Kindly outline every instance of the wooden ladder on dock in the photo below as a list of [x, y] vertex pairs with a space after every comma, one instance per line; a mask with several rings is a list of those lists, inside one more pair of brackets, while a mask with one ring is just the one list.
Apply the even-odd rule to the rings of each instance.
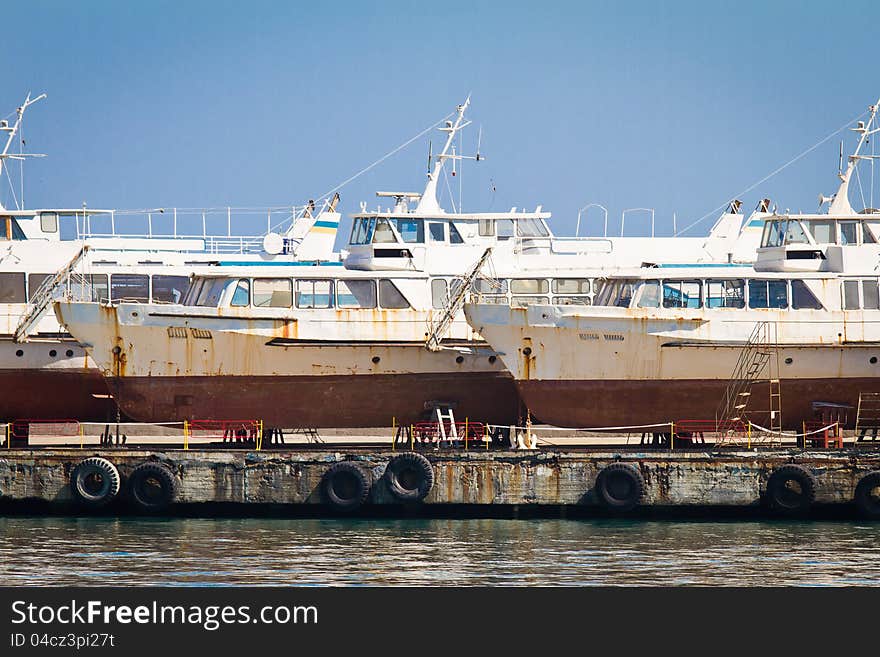
[[757, 382], [768, 381], [769, 385], [769, 435], [780, 436], [782, 429], [781, 389], [779, 375], [779, 361], [776, 324], [772, 322], [757, 322], [739, 356], [721, 402], [716, 411], [716, 424], [719, 435], [717, 445], [726, 443], [735, 444], [741, 441], [732, 437], [731, 429], [748, 422], [748, 415], [757, 412], [754, 408], [748, 411], [753, 393], [753, 387]]

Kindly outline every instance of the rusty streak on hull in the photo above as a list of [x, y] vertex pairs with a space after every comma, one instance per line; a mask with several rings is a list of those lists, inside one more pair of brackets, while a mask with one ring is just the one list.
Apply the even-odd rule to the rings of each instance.
[[[533, 415], [542, 422], [565, 427], [631, 426], [691, 419], [712, 420], [726, 389], [726, 380], [532, 380], [517, 382], [523, 400]], [[837, 379], [782, 379], [780, 384], [783, 428], [801, 430], [802, 422], [816, 420], [811, 404], [814, 400], [852, 405], [852, 411], [848, 414], [849, 428], [854, 426], [860, 392], [880, 392], [880, 380], [873, 378], [841, 378]], [[758, 424], [768, 422], [769, 394], [767, 382], [758, 382], [752, 388], [751, 400], [747, 409], [749, 419]]]
[[8, 421], [18, 419], [71, 419], [102, 422], [116, 419], [116, 406], [113, 399], [109, 398], [109, 391], [103, 378], [97, 369], [79, 370], [51, 369], [4, 369], [0, 370], [0, 419]]
[[123, 411], [137, 421], [160, 422], [200, 419], [262, 419], [268, 426], [289, 427], [391, 427], [393, 417], [399, 426], [425, 420], [426, 401], [452, 402], [457, 419], [510, 425], [518, 420], [519, 398], [512, 376], [504, 372], [466, 373], [441, 373], [320, 376], [197, 376], [109, 377], [108, 382]]

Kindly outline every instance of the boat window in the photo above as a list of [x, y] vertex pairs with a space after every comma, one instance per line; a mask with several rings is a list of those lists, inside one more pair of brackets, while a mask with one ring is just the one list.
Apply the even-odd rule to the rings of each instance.
[[71, 279], [70, 289], [72, 298], [79, 301], [88, 300], [94, 302], [106, 303], [109, 301], [108, 278], [106, 274], [94, 274], [81, 277], [75, 282]]
[[544, 296], [513, 296], [511, 299], [511, 305], [522, 306], [543, 304], [545, 305], [549, 303], [548, 297]]
[[248, 279], [239, 279], [235, 284], [234, 290], [229, 305], [235, 307], [241, 307], [248, 306], [250, 299], [250, 285]]
[[514, 221], [510, 219], [501, 219], [496, 221], [496, 226], [497, 236], [499, 240], [503, 239], [507, 239], [514, 236]]
[[541, 219], [529, 218], [517, 220], [517, 234], [521, 237], [545, 237], [549, 235], [549, 232]]
[[56, 233], [58, 230], [58, 215], [53, 212], [45, 212], [40, 214], [40, 223], [42, 232], [47, 233]]
[[591, 291], [590, 279], [553, 279], [552, 284], [552, 290], [554, 294], [589, 294]]
[[606, 306], [629, 307], [633, 294], [636, 283], [636, 281], [619, 279], [605, 281], [594, 302], [594, 305], [601, 306]]
[[450, 221], [448, 225], [449, 229], [450, 243], [453, 244], [460, 244], [464, 243], [464, 241], [454, 224]]
[[857, 310], [860, 308], [859, 295], [859, 281], [855, 280], [848, 280], [843, 282], [843, 306], [845, 310]]
[[296, 280], [296, 306], [299, 308], [331, 308], [333, 303], [333, 283], [329, 280]]
[[424, 243], [424, 224], [423, 220], [417, 219], [393, 219], [391, 220], [404, 243]]
[[785, 238], [784, 242], [786, 245], [793, 244], [810, 243], [800, 221], [788, 220], [785, 232]]
[[640, 287], [641, 291], [636, 307], [651, 308], [656, 308], [660, 306], [660, 280], [649, 280], [642, 283]]
[[490, 237], [495, 235], [495, 224], [494, 220], [488, 219], [480, 219], [478, 223], [478, 235], [483, 236]]
[[55, 274], [48, 274], [32, 273], [27, 276], [28, 288], [28, 298], [32, 300], [39, 288], [47, 279], [52, 278]]
[[710, 280], [706, 281], [706, 308], [745, 308], [745, 281], [742, 279], [733, 279], [731, 280]]
[[867, 310], [875, 310], [880, 309], [880, 294], [878, 294], [878, 280], [862, 280], [863, 302], [863, 308]]
[[749, 300], [749, 307], [755, 309], [782, 309], [788, 307], [787, 292], [787, 282], [783, 280], [749, 280], [748, 284]]
[[285, 279], [278, 278], [274, 279], [253, 279], [253, 307], [291, 308], [292, 300], [292, 287], [290, 279]]
[[211, 279], [206, 279], [202, 288], [196, 301], [196, 306], [209, 307], [215, 307], [219, 305], [220, 297], [222, 293], [229, 281], [228, 279], [220, 278], [213, 278]]
[[[819, 310], [823, 309], [822, 304], [808, 287], [804, 281], [800, 280], [791, 280], [791, 300], [793, 309], [812, 309]], [[876, 291], [876, 280], [875, 283], [874, 281]]]
[[0, 303], [26, 303], [25, 284], [25, 277], [24, 273], [0, 273]]
[[371, 241], [376, 221], [375, 218], [360, 218], [355, 220], [352, 230], [352, 235], [349, 243], [356, 245], [363, 244], [367, 244]]
[[835, 243], [834, 228], [834, 222], [830, 221], [812, 221], [810, 225], [814, 239], [817, 244], [831, 244]]
[[484, 278], [480, 278], [475, 280], [472, 286], [472, 290], [479, 294], [507, 294], [508, 290], [508, 281], [504, 279]]
[[445, 308], [447, 301], [447, 283], [445, 279], [439, 278], [431, 280], [432, 306], [435, 309], [440, 309]]
[[858, 222], [848, 221], [839, 221], [840, 235], [840, 244], [843, 245], [857, 244], [857, 226]]
[[867, 222], [863, 221], [861, 225], [862, 227], [863, 243], [868, 244], [873, 244], [878, 243], [870, 227]]
[[702, 284], [698, 281], [663, 281], [663, 308], [701, 308], [701, 303], [700, 293]]
[[152, 278], [152, 301], [155, 303], [166, 303], [179, 304], [184, 296], [189, 286], [189, 278], [184, 276], [154, 275]]
[[772, 247], [781, 246], [784, 238], [786, 221], [775, 220], [775, 221], [766, 222], [761, 246], [764, 247]]
[[591, 305], [591, 300], [589, 296], [572, 297], [566, 296], [553, 296], [553, 304], [560, 305], [580, 305], [587, 306]]
[[336, 282], [337, 294], [337, 306], [340, 308], [365, 308], [369, 309], [376, 308], [376, 283], [372, 280], [340, 280]]
[[545, 279], [512, 279], [510, 283], [511, 292], [515, 294], [546, 294], [549, 290], [549, 282]]
[[445, 224], [437, 222], [428, 222], [430, 242], [446, 242], [445, 231]]
[[12, 217], [8, 216], [6, 217], [0, 217], [0, 240], [25, 240], [26, 238], [17, 221]]
[[378, 219], [376, 225], [373, 235], [372, 243], [396, 243], [397, 240], [391, 227], [387, 219]]
[[132, 301], [145, 303], [149, 301], [149, 278], [147, 275], [129, 274], [112, 274], [110, 278], [111, 298], [115, 301]]
[[187, 292], [184, 299], [183, 304], [189, 306], [195, 305], [203, 286], [205, 283], [205, 279], [197, 278]]
[[379, 303], [382, 308], [391, 309], [403, 309], [410, 308], [410, 304], [391, 280], [379, 280]]

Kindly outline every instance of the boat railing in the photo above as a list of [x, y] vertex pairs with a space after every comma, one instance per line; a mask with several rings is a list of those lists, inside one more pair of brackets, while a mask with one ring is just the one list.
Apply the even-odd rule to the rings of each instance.
[[316, 216], [315, 205], [260, 208], [160, 208], [129, 210], [84, 210], [75, 212], [75, 239], [111, 238], [176, 239], [205, 239], [205, 248], [219, 253], [253, 249], [255, 244], [262, 247], [262, 239], [269, 233], [288, 234], [300, 219]]

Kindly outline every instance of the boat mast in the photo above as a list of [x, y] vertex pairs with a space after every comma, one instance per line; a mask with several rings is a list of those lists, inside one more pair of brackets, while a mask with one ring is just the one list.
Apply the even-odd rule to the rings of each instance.
[[[7, 139], [3, 150], [0, 154], [0, 179], [4, 172], [4, 164], [7, 159], [14, 159], [21, 160], [27, 157], [43, 157], [44, 154], [8, 153], [16, 135], [19, 131], [24, 113], [29, 106], [45, 98], [46, 94], [42, 94], [35, 98], [31, 99], [29, 92], [24, 102], [16, 111], [17, 117], [13, 126], [8, 126], [8, 121], [4, 120], [0, 121], [0, 131], [7, 133]], [[17, 209], [23, 209], [24, 200], [22, 197], [21, 206]], [[0, 203], [0, 209], [4, 209], [1, 201]], [[8, 171], [6, 173], [8, 177]]]
[[[877, 112], [880, 107], [880, 98], [876, 103], [869, 107], [870, 115], [867, 124], [861, 121], [852, 130], [861, 134], [859, 141], [853, 154], [849, 156], [846, 171], [839, 173], [841, 183], [837, 191], [831, 199], [828, 214], [833, 215], [851, 215], [855, 213], [849, 201], [848, 194], [848, 187], [857, 162], [862, 159], [872, 159], [872, 156], [860, 155], [860, 151], [870, 136], [878, 132], [880, 128], [874, 127]], [[823, 196], [821, 200], [827, 200]]]
[[457, 115], [454, 121], [447, 120], [444, 126], [438, 129], [447, 133], [447, 138], [443, 149], [437, 157], [433, 170], [428, 173], [428, 181], [415, 212], [429, 214], [443, 212], [437, 200], [436, 191], [437, 185], [445, 160], [453, 158], [460, 159], [460, 156], [452, 155], [450, 153], [456, 133], [468, 125], [471, 121], [464, 121], [464, 114], [470, 102], [470, 96], [468, 96], [464, 103], [457, 107]]

